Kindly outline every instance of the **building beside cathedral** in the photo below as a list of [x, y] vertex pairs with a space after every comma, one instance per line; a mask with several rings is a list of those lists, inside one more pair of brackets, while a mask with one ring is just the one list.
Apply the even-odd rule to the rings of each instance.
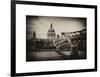
[[47, 40], [48, 38], [51, 42], [52, 41], [56, 39], [56, 35], [55, 30], [52, 25], [52, 22], [51, 25], [47, 33]]

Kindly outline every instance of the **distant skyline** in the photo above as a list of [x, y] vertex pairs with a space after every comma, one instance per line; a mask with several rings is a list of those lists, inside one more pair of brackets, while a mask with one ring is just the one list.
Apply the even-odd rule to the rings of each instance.
[[[47, 38], [47, 33], [49, 28], [50, 28], [52, 22], [52, 25], [55, 30], [56, 34], [61, 34], [61, 32], [72, 32], [81, 30], [85, 28], [86, 28], [86, 18], [79, 18], [65, 17], [56, 17], [42, 16], [26, 16], [26, 31], [31, 31], [29, 32], [34, 31], [36, 32], [36, 37], [39, 38]], [[28, 37], [32, 37], [30, 33], [28, 36]]]

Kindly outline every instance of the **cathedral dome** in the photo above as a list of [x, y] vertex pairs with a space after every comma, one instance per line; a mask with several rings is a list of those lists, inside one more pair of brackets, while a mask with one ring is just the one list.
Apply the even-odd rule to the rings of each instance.
[[52, 26], [52, 23], [51, 26], [48, 31], [49, 32], [54, 32], [55, 34], [55, 31]]
[[49, 29], [47, 34], [47, 38], [50, 40], [54, 40], [56, 35], [54, 28], [52, 26], [52, 22], [51, 25]]

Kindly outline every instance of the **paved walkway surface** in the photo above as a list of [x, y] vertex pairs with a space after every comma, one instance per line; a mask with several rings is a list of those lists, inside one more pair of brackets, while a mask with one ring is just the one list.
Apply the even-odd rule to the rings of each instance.
[[61, 58], [61, 60], [65, 58], [64, 55], [63, 55], [56, 51], [39, 51], [41, 52], [37, 51], [35, 52], [29, 52], [27, 56], [27, 60], [29, 61], [30, 59], [30, 61], [35, 60], [60, 60]]
[[[75, 59], [79, 59], [80, 58], [81, 60], [81, 57], [77, 58], [78, 57], [73, 58], [69, 55], [71, 55], [70, 51], [57, 51], [51, 50], [53, 51], [49, 50], [47, 51], [46, 49], [45, 51], [43, 50], [39, 51], [41, 50], [38, 51], [28, 52], [26, 56], [26, 61], [40, 61], [53, 60], [62, 60]], [[83, 56], [82, 58], [84, 58]]]

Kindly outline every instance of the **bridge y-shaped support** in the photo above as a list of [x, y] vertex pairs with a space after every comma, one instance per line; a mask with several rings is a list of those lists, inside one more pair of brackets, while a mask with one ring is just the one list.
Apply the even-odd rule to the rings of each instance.
[[71, 54], [72, 58], [77, 57], [79, 56], [78, 51], [78, 47], [77, 47], [79, 43], [79, 41], [77, 41], [73, 43], [71, 40], [71, 36], [70, 35], [66, 33], [62, 33], [62, 35], [66, 38], [70, 45]]

